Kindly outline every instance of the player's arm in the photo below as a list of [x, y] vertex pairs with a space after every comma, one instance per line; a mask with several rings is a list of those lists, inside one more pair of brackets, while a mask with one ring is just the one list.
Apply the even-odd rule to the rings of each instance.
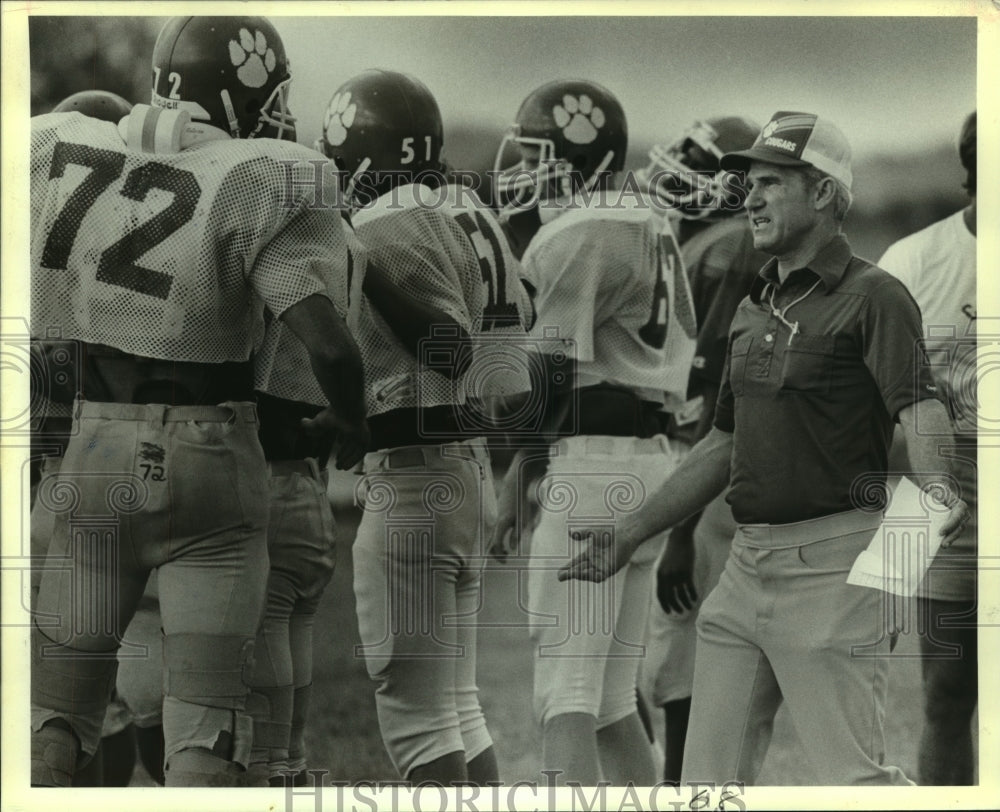
[[363, 368], [359, 349], [342, 318], [338, 315], [332, 302], [324, 294], [313, 294], [295, 303], [283, 311], [281, 319], [303, 344], [308, 352], [313, 372], [330, 405], [312, 419], [303, 421], [304, 426], [314, 431], [329, 431], [336, 434], [338, 442], [336, 465], [341, 469], [351, 468], [362, 458], [367, 448], [369, 437], [365, 417]]
[[945, 470], [938, 448], [941, 443], [953, 441], [951, 425], [945, 406], [936, 398], [927, 398], [915, 402], [901, 409], [898, 414], [910, 466], [908, 476], [937, 501], [949, 508], [949, 513], [940, 531], [942, 547], [950, 546], [962, 531], [970, 516], [968, 506], [953, 489], [952, 484], [956, 481]]

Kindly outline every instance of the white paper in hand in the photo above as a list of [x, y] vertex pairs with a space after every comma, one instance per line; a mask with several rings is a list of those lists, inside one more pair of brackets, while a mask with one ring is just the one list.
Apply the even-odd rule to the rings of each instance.
[[894, 493], [882, 524], [869, 545], [857, 558], [847, 578], [847, 583], [878, 589], [896, 595], [908, 597], [913, 595], [939, 548], [942, 538], [939, 531], [948, 514], [948, 510], [925, 493], [909, 479], [903, 478]]

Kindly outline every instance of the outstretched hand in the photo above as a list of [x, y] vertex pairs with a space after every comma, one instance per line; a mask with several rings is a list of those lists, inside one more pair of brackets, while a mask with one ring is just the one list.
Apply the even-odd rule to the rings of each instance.
[[366, 420], [353, 421], [339, 415], [333, 408], [328, 406], [312, 418], [303, 418], [301, 422], [305, 431], [312, 435], [333, 435], [336, 455], [335, 460], [336, 469], [347, 470], [352, 468], [363, 459], [369, 445], [370, 435]]
[[603, 527], [594, 529], [585, 529], [573, 531], [569, 535], [576, 541], [587, 541], [587, 547], [567, 564], [560, 568], [557, 575], [559, 582], [571, 579], [598, 582], [602, 582], [620, 570], [627, 564], [637, 545], [625, 540], [616, 540], [614, 533]]

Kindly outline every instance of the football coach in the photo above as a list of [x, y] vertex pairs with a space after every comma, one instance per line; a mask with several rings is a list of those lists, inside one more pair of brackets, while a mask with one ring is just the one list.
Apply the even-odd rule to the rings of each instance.
[[[886, 499], [884, 484], [895, 421], [904, 431], [917, 484], [948, 509], [940, 543], [949, 545], [968, 520], [969, 512], [937, 452], [937, 439], [949, 436], [948, 415], [936, 392], [922, 344], [921, 312], [902, 283], [853, 252], [841, 228], [851, 201], [851, 150], [843, 133], [828, 120], [808, 113], [777, 112], [749, 149], [724, 155], [722, 168], [747, 174], [746, 207], [756, 248], [772, 255], [734, 316], [713, 428], [644, 507], [610, 534], [583, 529], [570, 540], [583, 550], [559, 572], [560, 579], [603, 580], [623, 565], [642, 541], [677, 524], [730, 485], [729, 501], [738, 527], [722, 578], [701, 608], [691, 712], [681, 782], [751, 781], [770, 734], [770, 722], [783, 698], [821, 785], [910, 785], [900, 768], [884, 764], [883, 726], [890, 636], [884, 621], [886, 592], [845, 583], [852, 564], [873, 538], [881, 522]], [[854, 647], [864, 647], [865, 656], [853, 656]]]

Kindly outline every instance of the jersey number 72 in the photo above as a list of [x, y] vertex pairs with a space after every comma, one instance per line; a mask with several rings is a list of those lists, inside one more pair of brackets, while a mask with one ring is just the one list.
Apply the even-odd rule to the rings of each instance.
[[[200, 186], [192, 172], [157, 162], [150, 162], [130, 170], [120, 191], [121, 196], [142, 202], [150, 190], [159, 189], [173, 194], [173, 201], [150, 219], [128, 231], [125, 235], [103, 251], [99, 259], [96, 280], [164, 300], [169, 296], [173, 280], [170, 274], [146, 268], [135, 263], [137, 259], [175, 232], [192, 218], [201, 193]], [[53, 224], [43, 249], [41, 263], [44, 268], [66, 271], [70, 254], [85, 215], [97, 200], [122, 173], [126, 157], [123, 153], [67, 142], [55, 144], [49, 180], [63, 177], [67, 165], [72, 164], [90, 168], [91, 172], [69, 196]]]

